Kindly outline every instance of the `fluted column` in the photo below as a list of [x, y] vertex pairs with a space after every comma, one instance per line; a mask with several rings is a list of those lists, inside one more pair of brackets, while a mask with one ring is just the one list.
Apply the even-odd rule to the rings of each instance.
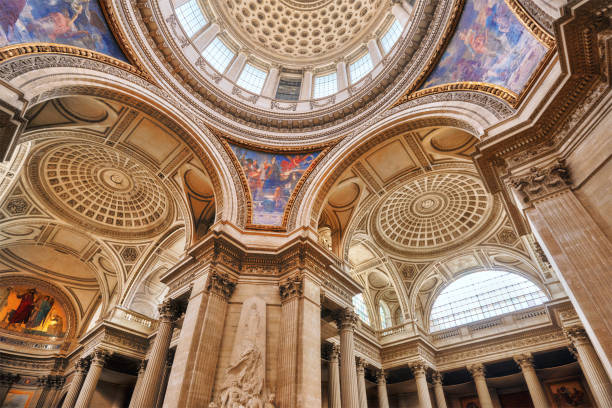
[[442, 374], [438, 372], [434, 372], [432, 376], [432, 381], [433, 379], [435, 397], [436, 397], [437, 408], [447, 408], [447, 406], [444, 392], [443, 387], [442, 378], [443, 380]]
[[155, 407], [158, 408], [162, 408], [164, 397], [168, 387], [168, 383], [173, 362], [176, 349], [172, 349], [168, 351], [168, 355], [166, 359], [166, 363], [162, 381], [159, 390], [157, 394], [157, 401]]
[[297, 386], [296, 382], [297, 372], [299, 298], [303, 293], [303, 283], [300, 277], [295, 276], [287, 279], [279, 284], [279, 288], [281, 301], [281, 317], [279, 335], [279, 358], [277, 363], [278, 377], [278, 382], [276, 398], [280, 407], [287, 408], [292, 408], [296, 406], [297, 402]]
[[46, 401], [46, 406], [52, 407], [56, 407], [60, 394], [61, 396], [60, 390], [63, 386], [65, 382], [66, 378], [62, 376], [57, 375], [55, 376], [51, 376], [50, 381], [51, 389], [47, 396]]
[[426, 377], [426, 373], [427, 367], [424, 363], [420, 362], [415, 362], [417, 363], [412, 363], [409, 367], [414, 375], [417, 387], [417, 390], [420, 408], [433, 408], [432, 405], [428, 386]]
[[61, 408], [73, 408], [79, 395], [84, 380], [89, 366], [89, 360], [82, 358], [75, 362], [75, 372], [69, 386], [69, 390], [63, 403]]
[[364, 359], [356, 356], [356, 369], [358, 385], [359, 403], [360, 408], [367, 408], [367, 394], [365, 380], [365, 369], [366, 363]]
[[339, 361], [339, 354], [340, 349], [338, 345], [331, 345], [329, 357], [330, 358], [329, 367], [329, 408], [341, 408], [341, 395], [340, 384]]
[[188, 408], [197, 408], [205, 406], [209, 403], [211, 399], [219, 352], [226, 316], [227, 304], [237, 284], [229, 278], [229, 274], [213, 271], [209, 277], [207, 288], [209, 294], [208, 303], [204, 317], [201, 339], [195, 357], [194, 368], [191, 375], [189, 392], [187, 396], [187, 402], [183, 407]]
[[592, 394], [599, 408], [612, 408], [612, 384], [598, 356], [583, 327], [572, 327], [565, 329], [566, 335], [574, 347], [577, 357], [579, 363], [586, 379], [591, 389]]
[[342, 408], [359, 408], [359, 394], [357, 380], [357, 373], [355, 369], [356, 364], [354, 346], [354, 332], [358, 317], [355, 313], [352, 308], [346, 308], [339, 312], [336, 317], [336, 321], [340, 334], [340, 347], [341, 365], [340, 369], [341, 379], [341, 390]]
[[493, 408], [493, 404], [488, 388], [485, 377], [485, 368], [483, 364], [475, 364], [467, 367], [473, 378], [476, 386], [478, 397], [480, 402], [481, 408]]
[[89, 408], [91, 400], [93, 396], [103, 368], [110, 354], [107, 350], [102, 349], [98, 349], [93, 352], [90, 367], [82, 387], [75, 405], [75, 408]]
[[143, 378], [146, 370], [147, 360], [142, 360], [139, 366], [137, 380], [135, 384], [130, 403], [129, 408], [133, 408], [137, 406], [138, 402], [138, 398], [139, 392], [142, 386]]
[[165, 367], [174, 324], [177, 314], [176, 306], [172, 300], [168, 299], [159, 306], [159, 325], [150, 354], [149, 360], [144, 375], [141, 386], [136, 396], [136, 403], [132, 406], [135, 408], [150, 408], [154, 406]]
[[533, 357], [529, 354], [523, 354], [514, 357], [515, 362], [518, 364], [522, 371], [531, 397], [534, 407], [535, 408], [547, 408], [549, 404], [548, 400], [535, 371], [535, 368], [533, 364]]
[[21, 377], [17, 374], [7, 373], [0, 373], [0, 406], [2, 406], [8, 392], [14, 383], [18, 382]]
[[384, 371], [381, 370], [376, 373], [377, 381], [377, 390], [378, 396], [379, 408], [389, 408], [389, 403], [387, 391], [386, 377]]

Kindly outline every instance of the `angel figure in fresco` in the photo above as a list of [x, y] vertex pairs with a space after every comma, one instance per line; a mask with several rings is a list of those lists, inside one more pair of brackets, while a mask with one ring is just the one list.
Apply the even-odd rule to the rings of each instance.
[[9, 321], [9, 328], [11, 325], [22, 324], [27, 323], [35, 306], [35, 298], [37, 291], [33, 287], [22, 294], [18, 294], [16, 298], [20, 299], [20, 303], [18, 307], [11, 314]]
[[37, 310], [32, 319], [28, 322], [27, 326], [31, 328], [37, 327], [41, 325], [45, 322], [50, 311], [54, 303], [54, 299], [49, 296], [43, 296], [45, 297], [40, 297], [37, 303]]

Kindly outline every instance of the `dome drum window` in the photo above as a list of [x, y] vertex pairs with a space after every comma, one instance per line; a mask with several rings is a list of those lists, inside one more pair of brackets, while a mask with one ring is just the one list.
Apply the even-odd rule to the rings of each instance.
[[211, 66], [220, 73], [224, 73], [227, 68], [234, 57], [235, 53], [226, 46], [217, 36], [206, 48], [202, 53], [202, 55]]
[[302, 83], [302, 79], [300, 78], [281, 77], [277, 88], [276, 95], [276, 99], [290, 101], [295, 101], [299, 100]]
[[176, 8], [176, 15], [180, 23], [188, 36], [191, 38], [201, 29], [207, 24], [207, 21], [203, 14], [201, 9], [196, 0], [191, 0]]
[[541, 289], [532, 282], [521, 276], [513, 273], [501, 271], [486, 271], [472, 273], [453, 282], [442, 291], [435, 301], [431, 310], [430, 319], [430, 331], [432, 332], [446, 329], [466, 324], [504, 314], [539, 305], [547, 301], [547, 297]]
[[333, 72], [328, 74], [316, 76], [314, 79], [314, 84], [313, 99], [322, 98], [333, 94], [338, 91], [337, 72]]
[[248, 63], [247, 63], [244, 68], [238, 79], [237, 84], [241, 87], [251, 92], [256, 94], [260, 94], [264, 85], [265, 80], [267, 76], [266, 72]]
[[354, 84], [364, 77], [373, 69], [373, 65], [372, 60], [368, 52], [354, 62], [349, 65], [350, 83]]

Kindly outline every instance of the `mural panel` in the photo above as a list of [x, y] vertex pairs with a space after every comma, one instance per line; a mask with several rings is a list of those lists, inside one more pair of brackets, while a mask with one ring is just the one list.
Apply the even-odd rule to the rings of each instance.
[[257, 151], [232, 145], [231, 148], [235, 154], [244, 172], [250, 190], [252, 206], [252, 223], [257, 225], [274, 226], [282, 226], [284, 212], [291, 195], [300, 179], [320, 153], [319, 151], [299, 154], [280, 154]]
[[548, 385], [555, 408], [563, 408], [590, 407], [592, 406], [581, 383], [577, 380], [569, 380], [556, 383], [553, 383]]
[[472, 81], [498, 85], [519, 94], [524, 88], [547, 52], [547, 48], [534, 37], [509, 8], [503, 0], [467, 0], [456, 30], [440, 61], [423, 86], [427, 88], [448, 83]]
[[64, 310], [54, 296], [45, 291], [33, 286], [1, 286], [0, 291], [0, 328], [7, 331], [52, 338], [64, 337], [67, 329], [67, 318]]
[[15, 44], [41, 42], [65, 44], [103, 53], [127, 62], [125, 57], [114, 38], [104, 18], [103, 13], [97, 0], [0, 0], [0, 47]]

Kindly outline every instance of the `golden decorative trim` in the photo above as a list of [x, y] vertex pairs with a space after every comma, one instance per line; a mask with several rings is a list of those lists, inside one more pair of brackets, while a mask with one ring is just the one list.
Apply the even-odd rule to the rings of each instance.
[[518, 0], [505, 0], [506, 4], [518, 19], [536, 39], [550, 49], [556, 46], [555, 38], [550, 34], [534, 19], [530, 16]]
[[244, 171], [229, 143], [235, 144], [240, 147], [246, 148], [268, 153], [285, 154], [303, 154], [319, 150], [312, 148], [299, 149], [293, 148], [278, 149], [253, 147], [243, 142], [235, 142], [221, 137], [222, 144], [231, 159], [233, 164], [238, 171], [241, 180], [243, 192], [245, 196], [247, 207], [246, 228], [258, 230], [277, 231], [282, 232], [287, 230], [288, 217], [291, 211], [299, 191], [310, 174], [323, 157], [329, 152], [331, 146], [324, 147], [304, 172], [295, 186], [287, 203], [283, 213], [282, 226], [277, 226], [254, 224], [252, 222], [253, 211], [252, 196]]
[[268, 145], [252, 142], [245, 139], [239, 138], [231, 134], [217, 128], [208, 125], [208, 129], [218, 138], [223, 141], [227, 140], [231, 143], [241, 147], [260, 151], [264, 152], [280, 154], [281, 153], [301, 153], [317, 151], [322, 151], [333, 146], [340, 141], [343, 137], [334, 138], [333, 140], [313, 144], [309, 144], [297, 147], [298, 146], [277, 146], [271, 147]]
[[[504, 0], [507, 5], [524, 27], [540, 42], [549, 49], [519, 95], [499, 85], [470, 81], [445, 84], [421, 90], [417, 90], [430, 75], [438, 64], [455, 33], [455, 29], [460, 19], [466, 0], [458, 0], [453, 9], [454, 17], [447, 28], [434, 53], [434, 57], [427, 63], [425, 68], [404, 94], [392, 105], [390, 109], [408, 101], [429, 95], [454, 91], [475, 91], [489, 94], [508, 102], [514, 109], [518, 106], [523, 97], [532, 86], [552, 56], [556, 43], [554, 37], [550, 34], [535, 20], [525, 10], [518, 0]], [[455, 12], [460, 8], [462, 12]], [[449, 30], [452, 32], [449, 37]]]
[[110, 56], [95, 51], [63, 44], [45, 43], [27, 43], [11, 45], [0, 48], [0, 64], [11, 59], [27, 55], [38, 54], [61, 54], [75, 56], [84, 58], [104, 63], [134, 74], [148, 80], [150, 77], [135, 66]]

